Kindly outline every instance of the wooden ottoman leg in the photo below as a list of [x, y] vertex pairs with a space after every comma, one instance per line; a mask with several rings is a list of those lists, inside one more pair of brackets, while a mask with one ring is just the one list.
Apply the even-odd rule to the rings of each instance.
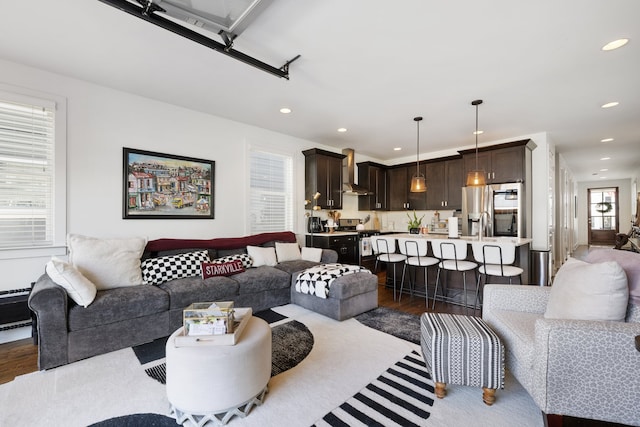
[[436, 385], [435, 389], [435, 393], [437, 397], [441, 399], [445, 397], [446, 395], [446, 384], [441, 382], [436, 382], [435, 385]]
[[483, 401], [486, 405], [490, 406], [494, 403], [496, 399], [495, 397], [496, 389], [487, 388], [483, 388]]

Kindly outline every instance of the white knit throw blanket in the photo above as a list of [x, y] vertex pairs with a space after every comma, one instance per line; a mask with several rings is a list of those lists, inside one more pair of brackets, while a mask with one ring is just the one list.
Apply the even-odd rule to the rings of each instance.
[[365, 268], [355, 265], [331, 264], [325, 264], [313, 267], [303, 271], [296, 280], [295, 287], [296, 291], [302, 293], [316, 296], [322, 298], [328, 298], [331, 284], [336, 279], [343, 276], [360, 272], [371, 272]]

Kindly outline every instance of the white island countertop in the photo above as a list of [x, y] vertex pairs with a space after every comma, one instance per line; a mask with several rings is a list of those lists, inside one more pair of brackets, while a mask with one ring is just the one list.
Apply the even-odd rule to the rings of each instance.
[[[522, 246], [531, 243], [533, 239], [531, 238], [503, 237], [483, 237], [480, 241], [488, 243], [505, 242], [511, 241], [517, 246]], [[397, 238], [413, 238], [411, 239], [422, 238], [427, 240], [444, 239], [448, 239], [447, 235], [434, 233], [420, 234], [398, 233], [396, 234], [392, 234], [386, 235]], [[458, 240], [464, 240], [470, 243], [475, 242], [479, 240], [477, 236], [459, 236]]]
[[307, 233], [307, 236], [312, 236], [310, 235], [317, 236], [357, 236], [359, 233], [356, 231], [337, 231], [331, 233], [327, 232], [309, 233]]

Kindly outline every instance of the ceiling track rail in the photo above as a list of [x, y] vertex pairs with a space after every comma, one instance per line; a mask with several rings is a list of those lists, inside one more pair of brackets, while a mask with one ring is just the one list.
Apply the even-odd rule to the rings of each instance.
[[226, 44], [220, 43], [161, 16], [155, 13], [155, 12], [164, 10], [150, 1], [139, 1], [143, 6], [139, 7], [125, 0], [98, 0], [100, 1], [153, 24], [207, 47], [266, 72], [281, 78], [289, 79], [289, 65], [300, 57], [300, 54], [288, 61], [281, 67], [277, 68], [236, 50], [232, 48], [232, 40], [226, 40]]

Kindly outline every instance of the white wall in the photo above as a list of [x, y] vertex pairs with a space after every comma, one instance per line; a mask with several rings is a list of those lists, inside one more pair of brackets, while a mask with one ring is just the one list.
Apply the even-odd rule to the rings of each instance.
[[578, 245], [588, 245], [588, 226], [587, 222], [588, 208], [588, 188], [603, 188], [618, 187], [619, 195], [619, 232], [627, 233], [631, 228], [631, 215], [632, 211], [631, 204], [631, 179], [623, 180], [610, 180], [588, 181], [578, 183], [577, 199], [578, 233]]
[[[5, 61], [0, 61], [0, 82], [66, 97], [68, 102], [67, 141], [67, 232], [100, 237], [120, 237], [138, 235], [153, 239], [164, 237], [173, 238], [209, 238], [247, 235], [246, 208], [248, 181], [246, 151], [252, 145], [273, 148], [295, 156], [296, 196], [301, 202], [297, 218], [296, 231], [301, 231], [304, 223], [304, 161], [301, 151], [315, 146], [333, 150], [308, 141], [250, 126], [40, 70]], [[215, 160], [215, 220], [122, 220], [122, 204], [123, 174], [122, 147], [127, 147]], [[49, 255], [44, 257], [0, 260], [0, 290], [26, 288], [42, 274]]]

